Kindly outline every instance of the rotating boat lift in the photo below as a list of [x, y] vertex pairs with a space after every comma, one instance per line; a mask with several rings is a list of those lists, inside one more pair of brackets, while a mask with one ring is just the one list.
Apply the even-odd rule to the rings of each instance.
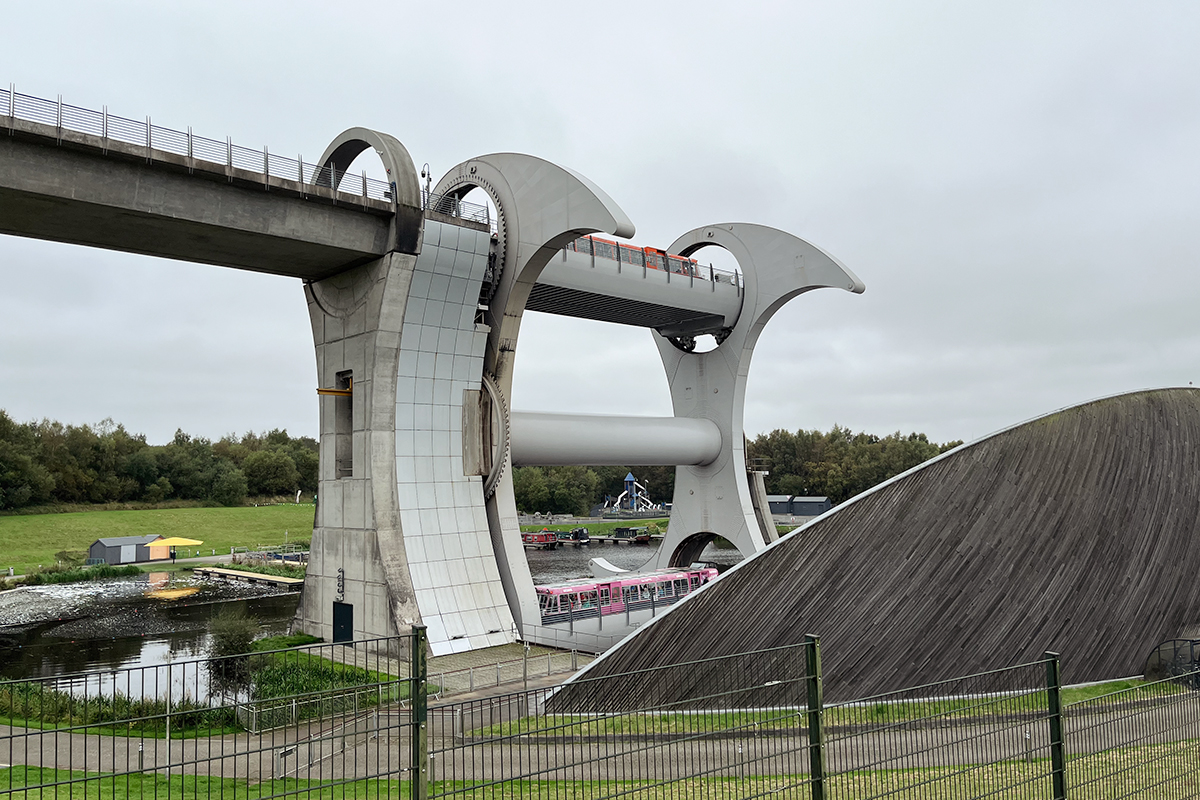
[[[422, 621], [435, 655], [521, 640], [563, 643], [560, 636], [543, 628], [518, 526], [512, 465], [677, 465], [674, 502], [666, 538], [646, 569], [689, 564], [718, 535], [749, 556], [776, 538], [760, 476], [747, 472], [742, 425], [747, 375], [754, 346], [767, 321], [788, 299], [826, 286], [862, 293], [864, 284], [835, 258], [792, 234], [745, 222], [706, 226], [684, 233], [663, 253], [642, 251], [588, 235], [634, 236], [634, 224], [606, 193], [583, 176], [533, 156], [498, 152], [454, 166], [429, 193], [422, 193], [411, 158], [398, 140], [374, 131], [351, 128], [329, 146], [321, 163], [343, 171], [368, 146], [377, 150], [391, 178], [395, 208], [387, 255], [342, 274], [306, 284], [322, 391], [321, 406], [321, 482], [310, 566], [298, 618], [301, 628], [334, 640], [389, 635]], [[514, 412], [509, 404], [520, 323], [527, 309], [649, 327], [659, 350], [670, 387], [674, 416], [658, 418]], [[724, 247], [738, 260], [741, 275], [707, 273], [688, 258], [707, 246]], [[471, 213], [463, 198], [476, 188], [488, 193], [498, 219]], [[695, 352], [696, 338], [710, 333], [719, 344], [709, 352]]]

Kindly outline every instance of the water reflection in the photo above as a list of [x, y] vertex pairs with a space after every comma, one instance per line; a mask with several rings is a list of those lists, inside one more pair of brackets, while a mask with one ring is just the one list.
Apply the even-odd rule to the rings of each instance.
[[[71, 681], [74, 693], [111, 694], [114, 687], [123, 694], [157, 696], [169, 683], [192, 696], [208, 690], [208, 674], [192, 666], [172, 668], [170, 676], [162, 665], [206, 657], [209, 647], [208, 624], [222, 607], [240, 606], [261, 625], [262, 635], [286, 634], [300, 597], [265, 586], [211, 580], [185, 572], [155, 572], [138, 576], [83, 583], [18, 588], [0, 594], [0, 679], [66, 677], [94, 670], [102, 674]], [[622, 569], [638, 570], [655, 554], [658, 542], [648, 544], [567, 546], [551, 551], [531, 550], [526, 553], [534, 583], [546, 584], [590, 576], [589, 560], [600, 555]], [[701, 559], [725, 567], [742, 559], [737, 551], [708, 546]]]
[[[264, 636], [286, 632], [300, 596], [261, 586], [213, 581], [186, 573], [151, 573], [147, 575], [84, 583], [21, 588], [0, 594], [0, 618], [11, 623], [0, 627], [0, 679], [64, 676], [91, 670], [116, 671], [130, 668], [155, 667], [173, 661], [202, 658], [208, 650], [208, 625], [211, 617], [224, 607], [239, 606], [259, 622]], [[166, 686], [166, 676], [129, 678], [141, 686]], [[111, 691], [99, 677], [79, 686], [89, 692]], [[206, 688], [187, 675], [189, 694]]]

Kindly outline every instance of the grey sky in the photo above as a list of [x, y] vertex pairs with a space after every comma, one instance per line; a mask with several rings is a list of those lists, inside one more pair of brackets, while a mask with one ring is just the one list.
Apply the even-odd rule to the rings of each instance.
[[[691, 227], [723, 221], [755, 221], [793, 231], [839, 257], [868, 284], [863, 296], [823, 289], [792, 301], [769, 325], [755, 354], [746, 415], [746, 432], [842, 425], [878, 433], [924, 431], [937, 440], [975, 437], [1044, 411], [1114, 392], [1200, 381], [1200, 236], [1200, 7], [1192, 3], [737, 3], [643, 3], [427, 3], [210, 3], [198, 5], [131, 3], [19, 4], [5, 8], [0, 80], [24, 92], [134, 118], [315, 159], [338, 132], [359, 124], [394, 134], [438, 175], [470, 156], [509, 149], [536, 154], [589, 176], [622, 206], [638, 227], [637, 242], [665, 246]], [[178, 427], [204, 437], [277, 427], [315, 435], [317, 410], [311, 336], [299, 281], [0, 236], [0, 406], [20, 421], [46, 416], [75, 424], [113, 418], [161, 443]], [[648, 331], [529, 314], [523, 328], [513, 405], [521, 409], [669, 414], [667, 387]]]

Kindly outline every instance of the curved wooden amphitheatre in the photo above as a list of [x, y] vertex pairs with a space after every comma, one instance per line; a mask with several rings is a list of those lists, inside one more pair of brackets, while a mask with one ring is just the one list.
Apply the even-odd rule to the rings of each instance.
[[[1200, 547], [1195, 546], [1200, 514], [1200, 389], [1168, 389], [1120, 395], [1055, 412], [958, 448], [858, 496], [751, 557], [611, 650], [581, 674], [588, 678], [795, 643], [811, 633], [821, 635], [826, 697], [839, 700], [1037, 660], [1046, 649], [1060, 652], [1067, 683], [1138, 675], [1152, 647], [1200, 621]], [[618, 707], [637, 701], [670, 702], [671, 686], [653, 682], [654, 698], [636, 697], [639, 685], [590, 681], [563, 689], [556, 706]]]

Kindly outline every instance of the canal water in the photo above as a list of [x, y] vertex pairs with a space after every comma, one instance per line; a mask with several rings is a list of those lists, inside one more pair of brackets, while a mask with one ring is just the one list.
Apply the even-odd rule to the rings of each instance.
[[[210, 647], [209, 621], [222, 607], [239, 606], [259, 622], [263, 636], [287, 633], [301, 595], [255, 584], [231, 583], [193, 575], [189, 572], [162, 572], [100, 581], [21, 588], [0, 593], [0, 680], [69, 675], [81, 672], [155, 666], [205, 657]], [[652, 557], [659, 543], [567, 545], [551, 551], [525, 551], [535, 584], [553, 583], [590, 576], [589, 559], [600, 556], [622, 569], [637, 570]], [[701, 558], [722, 568], [742, 558], [736, 550], [709, 547]]]
[[186, 572], [172, 573], [161, 572], [99, 581], [20, 588], [0, 593], [0, 679], [56, 676], [94, 670], [111, 670], [205, 657], [209, 643], [208, 626], [211, 618], [222, 607], [241, 606], [259, 622], [264, 636], [286, 632], [299, 600], [299, 593], [288, 593], [266, 587], [209, 580]]

